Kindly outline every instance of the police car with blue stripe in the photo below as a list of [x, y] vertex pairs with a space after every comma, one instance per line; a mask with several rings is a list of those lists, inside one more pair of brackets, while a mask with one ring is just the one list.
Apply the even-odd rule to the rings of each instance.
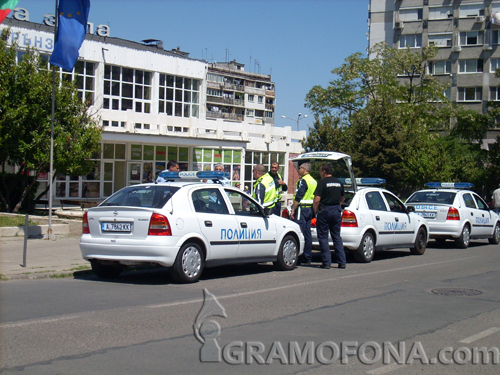
[[[167, 181], [160, 183], [140, 184], [126, 187], [116, 192], [96, 207], [88, 210], [83, 218], [80, 246], [83, 258], [89, 261], [95, 274], [102, 278], [117, 277], [126, 267], [148, 264], [154, 264], [169, 268], [174, 279], [184, 283], [196, 282], [200, 277], [204, 268], [227, 264], [273, 262], [277, 270], [291, 270], [295, 268], [299, 255], [303, 252], [304, 239], [298, 225], [286, 219], [271, 214], [247, 194], [237, 188], [221, 184], [220, 180], [228, 177], [228, 172], [207, 172], [203, 171], [173, 172], [164, 171], [159, 174]], [[200, 180], [210, 180], [211, 183], [201, 183]]]
[[407, 199], [406, 204], [415, 208], [416, 213], [427, 219], [430, 230], [430, 237], [441, 243], [449, 239], [454, 240], [457, 248], [468, 248], [471, 239], [486, 239], [493, 244], [498, 244], [500, 240], [500, 223], [498, 214], [491, 210], [483, 199], [471, 189], [475, 186], [471, 183], [454, 182], [433, 182], [424, 184], [429, 188], [417, 191]]

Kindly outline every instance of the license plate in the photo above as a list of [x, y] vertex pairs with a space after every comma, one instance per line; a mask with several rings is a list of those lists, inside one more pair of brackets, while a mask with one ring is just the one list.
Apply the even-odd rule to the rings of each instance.
[[131, 230], [131, 224], [129, 223], [101, 223], [101, 227], [103, 232], [130, 232]]
[[425, 218], [434, 218], [436, 217], [436, 213], [434, 212], [417, 212], [417, 214]]

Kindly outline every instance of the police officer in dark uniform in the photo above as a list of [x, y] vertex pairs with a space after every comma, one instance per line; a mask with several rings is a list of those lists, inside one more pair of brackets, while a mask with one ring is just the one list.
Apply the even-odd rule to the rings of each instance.
[[318, 239], [321, 251], [322, 264], [319, 268], [329, 269], [331, 266], [331, 256], [328, 238], [330, 232], [333, 242], [338, 268], [346, 268], [346, 259], [342, 240], [340, 235], [342, 211], [341, 205], [344, 200], [344, 187], [340, 180], [332, 176], [332, 168], [330, 164], [323, 164], [320, 169], [321, 179], [318, 184], [314, 194], [313, 209], [317, 216], [316, 226]]

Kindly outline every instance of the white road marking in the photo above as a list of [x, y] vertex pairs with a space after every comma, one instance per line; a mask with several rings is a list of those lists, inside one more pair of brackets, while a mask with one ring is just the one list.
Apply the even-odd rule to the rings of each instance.
[[23, 327], [35, 324], [40, 324], [56, 322], [61, 321], [70, 320], [80, 318], [80, 316], [76, 315], [65, 315], [57, 317], [40, 319], [31, 320], [27, 320], [13, 323], [4, 323], [0, 324], [0, 328], [4, 328]]
[[464, 339], [458, 342], [468, 344], [483, 338], [491, 335], [499, 331], [500, 331], [500, 327], [493, 327], [477, 334]]

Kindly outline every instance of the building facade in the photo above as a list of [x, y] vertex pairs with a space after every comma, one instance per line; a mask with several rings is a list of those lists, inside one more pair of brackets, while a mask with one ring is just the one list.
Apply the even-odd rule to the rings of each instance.
[[[368, 24], [368, 48], [372, 47], [377, 43], [383, 41], [396, 48], [410, 48], [415, 51], [429, 45], [438, 46], [439, 52], [429, 65], [429, 73], [448, 83], [449, 87], [445, 94], [451, 101], [485, 114], [488, 101], [500, 101], [500, 79], [495, 77], [495, 72], [500, 66], [500, 26], [494, 15], [500, 12], [500, 0], [475, 1], [471, 0], [370, 0]], [[500, 123], [498, 127], [489, 132], [483, 142], [483, 147], [487, 148], [489, 143], [494, 143], [496, 136], [500, 134]]]
[[[275, 105], [275, 86], [270, 75], [244, 72], [244, 65], [236, 62], [214, 63], [192, 58], [180, 49], [165, 50], [160, 40], [146, 40], [141, 43], [111, 37], [109, 28], [98, 25], [94, 34], [93, 25], [89, 23], [88, 32], [80, 50], [80, 56], [73, 72], [58, 70], [60, 74], [77, 81], [80, 97], [89, 104], [91, 113], [95, 114], [103, 127], [101, 157], [94, 161], [94, 170], [85, 176], [73, 176], [57, 175], [54, 193], [54, 200], [101, 200], [123, 187], [151, 180], [173, 159], [179, 162], [182, 170], [212, 170], [215, 164], [222, 163], [233, 182], [253, 187], [252, 166], [260, 162], [268, 167], [276, 160], [285, 179], [289, 178], [289, 158], [303, 150], [300, 141], [306, 136], [305, 131], [292, 131], [291, 127], [274, 127]], [[18, 57], [21, 58], [27, 46], [34, 47], [47, 58], [53, 49], [54, 39], [53, 16], [44, 19], [43, 23], [30, 22], [26, 9], [16, 8], [12, 17], [6, 19], [0, 28], [10, 27], [11, 31], [10, 42], [16, 41], [19, 47]], [[40, 192], [48, 186], [48, 172], [39, 176]]]

